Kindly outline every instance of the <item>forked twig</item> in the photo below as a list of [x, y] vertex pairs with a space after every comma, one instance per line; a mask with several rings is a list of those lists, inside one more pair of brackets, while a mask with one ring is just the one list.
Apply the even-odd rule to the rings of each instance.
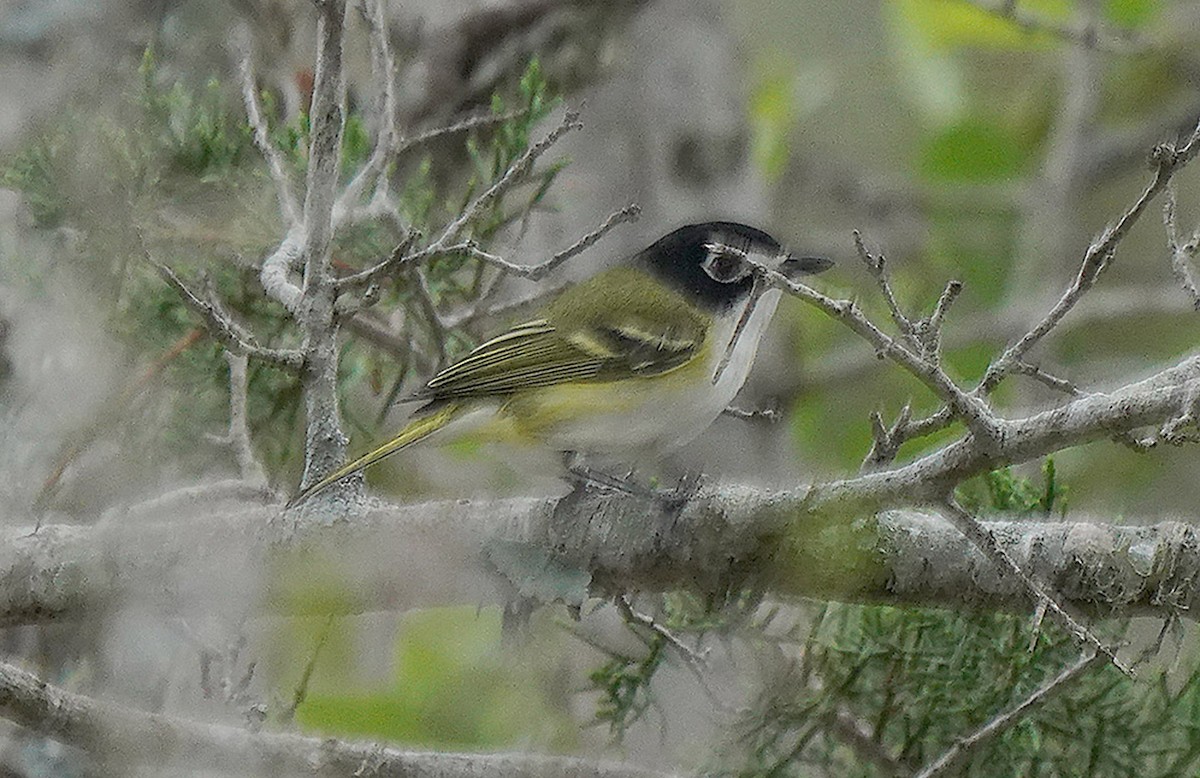
[[1168, 144], [1161, 145], [1154, 151], [1155, 175], [1139, 197], [1116, 221], [1097, 236], [1087, 250], [1074, 280], [1062, 296], [1041, 321], [1010, 346], [991, 364], [973, 394], [979, 396], [991, 392], [1015, 367], [1032, 347], [1038, 343], [1071, 311], [1086, 292], [1091, 289], [1108, 265], [1119, 243], [1136, 223], [1150, 202], [1167, 188], [1175, 173], [1194, 158], [1200, 150], [1200, 124], [1198, 124], [1180, 149]]

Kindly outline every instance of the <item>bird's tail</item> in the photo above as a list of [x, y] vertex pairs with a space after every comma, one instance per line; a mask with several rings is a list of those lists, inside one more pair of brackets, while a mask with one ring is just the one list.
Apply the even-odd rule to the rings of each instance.
[[439, 407], [432, 412], [413, 419], [392, 439], [383, 445], [352, 461], [320, 480], [302, 490], [289, 501], [287, 507], [290, 508], [303, 502], [337, 482], [372, 465], [393, 454], [424, 439], [435, 432], [443, 428], [459, 414], [463, 407], [456, 403], [449, 403]]

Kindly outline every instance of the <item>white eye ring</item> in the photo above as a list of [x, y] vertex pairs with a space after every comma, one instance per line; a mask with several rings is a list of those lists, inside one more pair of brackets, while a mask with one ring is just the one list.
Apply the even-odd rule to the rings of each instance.
[[746, 260], [747, 256], [745, 252], [734, 247], [716, 243], [708, 243], [703, 245], [707, 252], [707, 257], [701, 262], [701, 267], [709, 277], [718, 282], [725, 284], [738, 282], [747, 277], [751, 271], [751, 266]]

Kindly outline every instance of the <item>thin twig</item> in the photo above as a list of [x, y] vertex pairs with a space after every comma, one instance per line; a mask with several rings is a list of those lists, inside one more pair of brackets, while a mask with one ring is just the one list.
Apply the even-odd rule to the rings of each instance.
[[890, 428], [886, 426], [879, 411], [872, 412], [870, 416], [873, 442], [871, 448], [862, 463], [861, 469], [871, 469], [890, 463], [895, 459], [900, 447], [907, 439], [911, 426], [911, 404], [906, 403]]
[[640, 207], [635, 204], [631, 204], [612, 214], [599, 227], [583, 236], [573, 244], [542, 263], [534, 265], [520, 265], [514, 264], [498, 256], [480, 250], [472, 244], [459, 244], [458, 248], [510, 274], [533, 281], [540, 280], [563, 263], [581, 253], [594, 244], [615, 227], [621, 224], [636, 221], [640, 216]]
[[1047, 609], [1078, 641], [1104, 657], [1125, 674], [1131, 675], [1130, 669], [1118, 659], [1114, 651], [1102, 643], [1089, 629], [1064, 609], [1055, 593], [1024, 571], [998, 541], [995, 536], [953, 498], [948, 498], [943, 505], [943, 515], [965, 536], [999, 569], [1013, 574], [1020, 581], [1035, 603], [1045, 602]]
[[1026, 652], [1032, 654], [1035, 650], [1041, 634], [1048, 606], [1048, 600], [1040, 600], [1037, 605], [1034, 612], [1029, 629], [1030, 633], [1030, 637]]
[[531, 290], [530, 294], [511, 300], [497, 301], [491, 304], [485, 304], [495, 293], [497, 285], [495, 281], [503, 278], [503, 274], [497, 274], [494, 280], [484, 291], [474, 303], [464, 309], [448, 315], [443, 319], [447, 327], [453, 329], [469, 326], [479, 320], [505, 316], [527, 308], [552, 297], [562, 290], [562, 284], [542, 284]]
[[974, 394], [978, 396], [989, 393], [1009, 374], [1029, 350], [1046, 336], [1066, 315], [1092, 286], [1107, 267], [1118, 245], [1140, 217], [1150, 202], [1167, 187], [1175, 173], [1194, 158], [1200, 150], [1200, 125], [1196, 126], [1181, 149], [1167, 143], [1160, 146], [1153, 152], [1156, 169], [1155, 177], [1135, 202], [1118, 218], [1117, 222], [1104, 230], [1092, 243], [1086, 252], [1074, 281], [1059, 300], [1038, 324], [1005, 350], [989, 367]]
[[958, 768], [984, 745], [1022, 721], [1029, 711], [1043, 704], [1073, 680], [1105, 660], [1101, 654], [1088, 652], [1048, 682], [1044, 684], [1015, 706], [993, 718], [970, 735], [958, 739], [949, 749], [919, 772], [914, 778], [934, 778], [954, 772]]
[[582, 126], [578, 120], [579, 114], [575, 111], [567, 111], [561, 123], [539, 142], [529, 147], [505, 172], [498, 180], [466, 206], [455, 219], [450, 222], [430, 245], [418, 252], [406, 254], [394, 249], [389, 257], [369, 268], [342, 278], [336, 283], [339, 289], [367, 284], [388, 273], [397, 267], [426, 260], [439, 255], [457, 253], [471, 253], [478, 256], [471, 243], [451, 245], [451, 241], [491, 202], [527, 175], [535, 161], [568, 132]]
[[874, 254], [867, 249], [860, 231], [855, 229], [852, 234], [857, 255], [874, 279], [887, 305], [893, 321], [909, 346], [915, 350], [921, 350], [921, 345], [912, 322], [902, 310], [895, 296], [886, 272], [886, 258], [882, 253]]
[[529, 147], [505, 172], [499, 179], [470, 203], [443, 231], [434, 243], [435, 246], [443, 247], [456, 237], [466, 226], [479, 216], [483, 209], [528, 174], [535, 162], [567, 133], [573, 130], [582, 128], [578, 111], [568, 110], [559, 125], [540, 141]]
[[438, 309], [423, 266], [417, 266], [409, 269], [411, 285], [415, 292], [418, 303], [431, 330], [432, 339], [437, 357], [435, 370], [439, 370], [445, 366], [448, 356], [446, 348], [448, 339], [448, 329]]
[[268, 163], [268, 169], [274, 183], [286, 228], [290, 230], [300, 224], [300, 210], [291, 178], [287, 171], [287, 166], [282, 154], [272, 141], [258, 99], [254, 74], [251, 61], [250, 35], [247, 29], [238, 32], [244, 43], [244, 49], [239, 60], [239, 71], [241, 75], [243, 96], [249, 124], [253, 130], [254, 142]]
[[419, 146], [448, 135], [466, 132], [471, 130], [503, 123], [507, 121], [525, 116], [529, 111], [528, 107], [500, 113], [485, 113], [466, 117], [451, 124], [427, 129], [401, 139], [397, 147], [396, 154], [402, 154]]
[[1171, 264], [1173, 273], [1187, 295], [1191, 298], [1194, 309], [1200, 311], [1200, 294], [1192, 271], [1191, 262], [1195, 259], [1200, 243], [1200, 232], [1195, 232], [1185, 241], [1180, 242], [1176, 220], [1176, 199], [1173, 185], [1167, 185], [1164, 207], [1164, 223], [1168, 238], [1168, 244], [1171, 251]]
[[926, 318], [915, 324], [917, 336], [924, 349], [924, 355], [926, 359], [935, 362], [941, 361], [941, 333], [945, 316], [964, 288], [962, 282], [955, 280], [949, 280], [946, 285], [936, 304], [933, 312]]
[[1019, 361], [1014, 364], [1013, 372], [1019, 374], [1027, 376], [1049, 387], [1054, 390], [1068, 395], [1077, 397], [1084, 393], [1073, 382], [1053, 375], [1033, 364], [1023, 361]]
[[[1180, 413], [1162, 425], [1158, 436], [1174, 446], [1197, 441], [1197, 428], [1200, 424], [1200, 381], [1192, 382], [1181, 406]], [[1190, 435], [1186, 431], [1189, 427], [1193, 428]]]
[[179, 293], [185, 304], [205, 320], [211, 335], [232, 351], [291, 370], [298, 370], [303, 364], [303, 355], [299, 350], [267, 348], [260, 345], [236, 323], [225, 315], [223, 309], [211, 300], [202, 298], [185, 284], [171, 268], [156, 261], [144, 247], [142, 251], [147, 262], [156, 269], [162, 278]]
[[186, 333], [135, 378], [124, 385], [101, 407], [109, 407], [110, 401], [116, 410], [109, 410], [94, 417], [95, 421], [87, 426], [79, 435], [67, 441], [55, 457], [53, 466], [43, 482], [33, 503], [33, 509], [38, 516], [39, 526], [42, 514], [61, 485], [61, 480], [68, 467], [103, 434], [115, 425], [125, 424], [131, 402], [157, 378], [168, 365], [202, 339], [207, 331], [204, 327], [196, 327]]
[[847, 745], [863, 760], [873, 765], [885, 776], [909, 776], [911, 771], [892, 755], [881, 741], [873, 735], [870, 727], [842, 706], [825, 715], [824, 719], [827, 729], [841, 742]]
[[640, 208], [634, 203], [612, 214], [596, 229], [584, 235], [573, 244], [542, 263], [531, 265], [520, 265], [512, 263], [500, 256], [486, 252], [470, 241], [439, 247], [435, 244], [414, 253], [397, 257], [395, 250], [391, 257], [371, 268], [343, 278], [339, 282], [339, 286], [359, 285], [365, 281], [377, 278], [397, 268], [424, 261], [438, 255], [457, 254], [466, 254], [498, 268], [503, 272], [534, 281], [539, 280], [568, 260], [578, 255], [601, 239], [607, 233], [620, 224], [635, 221], [640, 217]]
[[760, 264], [756, 266], [773, 285], [813, 305], [840, 322], [868, 341], [880, 356], [889, 358], [923, 383], [938, 397], [947, 403], [981, 441], [989, 443], [1001, 439], [1004, 424], [980, 398], [966, 392], [956, 385], [941, 367], [884, 332], [864, 315], [853, 300], [835, 300], [770, 268]]
[[[979, 400], [991, 392], [1008, 374], [1025, 373], [1045, 382], [1049, 376], [1030, 371], [1024, 355], [1058, 325], [1092, 287], [1120, 242], [1138, 220], [1148, 204], [1157, 194], [1168, 188], [1173, 175], [1200, 152], [1200, 123], [1194, 127], [1183, 146], [1162, 145], [1155, 150], [1153, 157], [1156, 164], [1155, 177], [1139, 197], [1118, 219], [1116, 223], [1101, 233], [1088, 249], [1074, 281], [1039, 323], [1027, 331], [992, 362], [978, 386], [970, 393], [971, 400]], [[923, 379], [917, 364], [906, 364], [914, 354], [904, 355], [900, 346], [887, 343], [868, 330], [879, 328], [854, 320], [860, 317], [851, 302], [826, 300], [812, 300], [830, 315], [853, 324], [852, 328], [874, 345], [878, 354], [902, 358], [898, 362], [932, 388], [948, 403], [928, 418], [900, 427], [892, 438], [899, 443], [946, 428], [961, 411], [962, 406], [971, 407], [960, 399], [958, 405], [934, 387], [944, 383], [936, 371]], [[1068, 391], [1068, 385], [1052, 379], [1047, 384], [1062, 391]], [[1125, 435], [1121, 440], [1128, 444], [1134, 439]]]
[[248, 357], [226, 349], [225, 356], [229, 366], [230, 408], [230, 415], [227, 433], [220, 442], [229, 445], [235, 453], [238, 462], [240, 475], [248, 484], [265, 485], [267, 481], [265, 472], [255, 455], [252, 446], [246, 412], [248, 387], [247, 374]]
[[[395, 92], [396, 65], [389, 43], [385, 9], [383, 0], [365, 0], [360, 7], [360, 14], [368, 30], [370, 42], [372, 78], [380, 87], [376, 108], [378, 130], [370, 158], [354, 176], [338, 198], [334, 206], [333, 218], [334, 224], [341, 224], [352, 211], [371, 181], [381, 176], [396, 144], [396, 110], [397, 102]], [[373, 198], [372, 204], [378, 210], [386, 203], [387, 199]]]
[[306, 663], [289, 704], [280, 714], [281, 723], [290, 723], [293, 719], [297, 710], [306, 698], [309, 685], [321, 652], [330, 637], [336, 614], [331, 614], [327, 617], [319, 634], [315, 645]]
[[708, 683], [707, 674], [707, 652], [698, 652], [690, 647], [671, 631], [659, 623], [652, 617], [635, 610], [625, 594], [616, 597], [614, 601], [620, 613], [627, 623], [643, 627], [657, 635], [669, 645], [684, 662], [697, 681], [699, 686], [717, 710], [730, 711], [729, 706], [718, 696]]

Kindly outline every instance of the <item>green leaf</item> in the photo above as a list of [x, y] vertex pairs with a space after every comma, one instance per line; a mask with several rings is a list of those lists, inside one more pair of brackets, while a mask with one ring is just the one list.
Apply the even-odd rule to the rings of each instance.
[[975, 119], [967, 119], [946, 128], [927, 141], [921, 150], [918, 165], [921, 174], [930, 180], [950, 182], [989, 182], [1016, 176], [1024, 170], [1029, 157], [1028, 150], [1010, 133], [996, 123]]
[[[891, 4], [896, 11], [895, 20], [917, 34], [931, 50], [966, 47], [1007, 49], [1034, 49], [1057, 45], [1060, 41], [1050, 33], [1036, 30], [1028, 31], [1008, 20], [972, 4], [958, 0], [893, 0]], [[1070, 0], [1023, 0], [1018, 4], [1022, 15], [1052, 23], [1062, 23], [1070, 20], [1073, 4]]]
[[1107, 20], [1116, 25], [1131, 29], [1143, 27], [1154, 19], [1161, 10], [1161, 0], [1107, 0], [1104, 7], [1104, 15]]
[[750, 115], [752, 126], [752, 154], [755, 164], [769, 180], [776, 180], [785, 172], [789, 159], [789, 136], [795, 120], [796, 110], [792, 78], [779, 74], [760, 77], [753, 89], [750, 101]]
[[[334, 734], [372, 737], [436, 747], [500, 748], [530, 741], [569, 746], [574, 728], [569, 719], [547, 695], [547, 689], [535, 681], [554, 657], [553, 645], [525, 645], [520, 652], [504, 651], [501, 639], [501, 615], [499, 609], [462, 606], [407, 613], [401, 620], [395, 658], [395, 675], [390, 685], [373, 684], [356, 688], [343, 670], [320, 663], [307, 699], [297, 712], [297, 720], [307, 729]], [[352, 623], [349, 619], [334, 632], [351, 634]], [[298, 641], [298, 659], [312, 641]], [[289, 695], [286, 685], [279, 691], [285, 698]]]

